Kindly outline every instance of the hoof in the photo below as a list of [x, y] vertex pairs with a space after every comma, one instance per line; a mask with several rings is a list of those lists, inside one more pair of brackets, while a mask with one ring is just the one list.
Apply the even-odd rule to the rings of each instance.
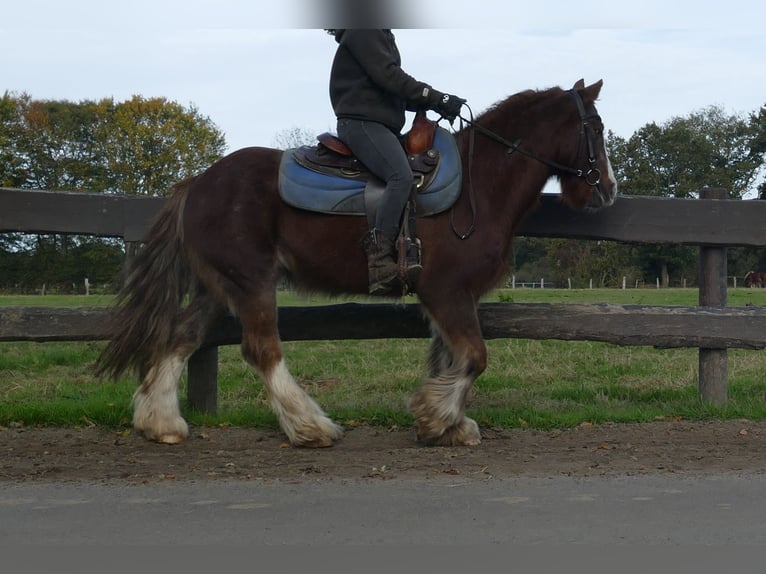
[[472, 418], [464, 417], [461, 422], [448, 428], [441, 434], [437, 436], [427, 435], [419, 428], [418, 431], [418, 441], [426, 446], [445, 446], [449, 447], [466, 446], [478, 446], [481, 442], [481, 434], [477, 423]]
[[180, 434], [175, 433], [173, 434], [165, 434], [156, 438], [156, 442], [163, 444], [177, 444], [181, 443], [185, 441], [187, 437]]
[[143, 424], [145, 425], [137, 424], [141, 421], [134, 420], [134, 429], [138, 432], [142, 433], [145, 438], [152, 441], [163, 444], [177, 444], [185, 441], [190, 433], [185, 419], [178, 417], [168, 422], [158, 425], [156, 420], [152, 420], [153, 425]]
[[310, 441], [295, 443], [292, 445], [299, 448], [308, 448], [313, 449], [328, 448], [334, 446], [335, 440], [331, 439], [327, 437], [321, 438]]
[[332, 446], [343, 437], [344, 432], [342, 428], [334, 423], [328, 418], [322, 417], [318, 423], [307, 426], [297, 431], [288, 432], [288, 429], [284, 429], [292, 445], [296, 447], [307, 448], [327, 448]]

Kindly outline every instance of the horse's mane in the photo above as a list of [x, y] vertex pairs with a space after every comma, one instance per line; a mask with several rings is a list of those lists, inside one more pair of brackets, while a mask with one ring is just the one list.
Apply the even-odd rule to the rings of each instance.
[[503, 125], [513, 118], [514, 123], [519, 122], [525, 124], [537, 117], [539, 113], [545, 113], [550, 102], [564, 92], [559, 86], [540, 90], [527, 90], [519, 92], [495, 103], [474, 118], [477, 123], [486, 127]]

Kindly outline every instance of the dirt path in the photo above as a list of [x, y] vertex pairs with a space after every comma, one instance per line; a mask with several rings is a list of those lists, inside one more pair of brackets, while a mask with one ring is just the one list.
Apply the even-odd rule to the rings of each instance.
[[290, 448], [281, 433], [239, 428], [194, 428], [187, 443], [173, 446], [153, 444], [129, 431], [121, 433], [108, 429], [0, 428], [0, 481], [120, 481], [140, 483], [174, 480], [207, 481], [225, 479], [256, 479], [269, 481], [296, 482], [330, 479], [373, 479], [402, 478], [426, 479], [449, 474], [484, 479], [494, 477], [571, 475], [584, 476], [674, 473], [765, 472], [766, 464], [766, 422], [764, 421], [664, 422], [586, 426], [560, 431], [510, 430], [484, 429], [484, 442], [475, 448], [427, 448], [416, 445], [412, 430], [363, 427], [348, 430], [344, 439], [333, 448], [320, 450]]

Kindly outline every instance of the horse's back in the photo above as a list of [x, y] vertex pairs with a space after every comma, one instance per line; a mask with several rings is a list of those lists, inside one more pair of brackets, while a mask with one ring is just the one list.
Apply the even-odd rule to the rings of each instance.
[[184, 242], [187, 248], [196, 251], [205, 258], [218, 257], [239, 251], [241, 247], [253, 244], [255, 238], [262, 239], [274, 234], [279, 204], [277, 189], [278, 167], [282, 154], [282, 150], [260, 147], [249, 147], [235, 151], [217, 161], [204, 171], [193, 178], [187, 185], [183, 218]]

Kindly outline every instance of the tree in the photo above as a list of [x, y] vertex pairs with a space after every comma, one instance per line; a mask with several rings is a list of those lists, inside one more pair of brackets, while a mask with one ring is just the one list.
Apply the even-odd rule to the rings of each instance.
[[[185, 107], [162, 98], [145, 99], [137, 95], [125, 102], [116, 103], [111, 99], [78, 102], [35, 100], [26, 94], [14, 95], [6, 92], [0, 102], [0, 184], [14, 187], [56, 190], [165, 195], [173, 184], [206, 168], [221, 156], [225, 147], [224, 136], [209, 118], [202, 116], [194, 106]], [[19, 234], [8, 234], [0, 237], [0, 261], [3, 265], [2, 284], [28, 286], [44, 283], [80, 284], [85, 275], [94, 281], [114, 276], [119, 268], [122, 249], [115, 241], [73, 236], [26, 236]], [[96, 269], [94, 261], [102, 261], [103, 268]]]
[[683, 117], [676, 117], [661, 125], [652, 122], [641, 128], [626, 141], [610, 132], [608, 137], [612, 161], [623, 192], [628, 194], [676, 197], [691, 197], [702, 187], [723, 187], [729, 190], [731, 197], [740, 198], [751, 188], [763, 163], [764, 149], [758, 150], [756, 145], [758, 136], [754, 119], [746, 119], [738, 115], [727, 115], [721, 107], [713, 106]]
[[307, 145], [315, 145], [317, 133], [308, 129], [296, 127], [292, 127], [278, 132], [274, 138], [273, 145], [278, 149], [289, 149]]
[[750, 119], [751, 125], [754, 135], [752, 145], [751, 154], [756, 158], [760, 158], [761, 164], [760, 175], [762, 176], [762, 180], [757, 189], [758, 199], [766, 199], [766, 178], [763, 177], [766, 172], [766, 105], [763, 105], [758, 112], [751, 114]]
[[105, 178], [97, 183], [96, 188], [113, 193], [156, 195], [166, 195], [174, 183], [205, 169], [222, 155], [226, 145], [223, 135], [209, 118], [202, 116], [194, 106], [187, 108], [163, 98], [145, 99], [139, 96], [135, 96], [130, 100], [116, 104], [111, 98], [98, 102], [98, 122], [94, 131], [96, 138], [99, 159], [104, 166]]
[[24, 178], [20, 186], [26, 188], [57, 190], [79, 190], [101, 178], [103, 166], [98, 161], [93, 127], [97, 120], [95, 103], [91, 102], [46, 101], [34, 100], [25, 95], [18, 99], [19, 122], [20, 128], [17, 133], [16, 152], [23, 168]]
[[0, 175], [15, 186], [27, 188], [163, 195], [169, 191], [173, 184], [206, 168], [221, 156], [225, 148], [224, 134], [206, 117], [202, 116], [194, 106], [185, 107], [162, 98], [146, 99], [136, 95], [128, 101], [115, 103], [113, 99], [79, 102], [34, 100], [25, 94], [15, 97], [6, 94], [0, 102], [0, 148], [1, 158]]
[[20, 132], [19, 117], [20, 119], [18, 98], [14, 97], [6, 91], [0, 99], [0, 186], [9, 187], [19, 187], [23, 180], [23, 172], [19, 155], [17, 151], [16, 143]]
[[[622, 192], [627, 194], [678, 197], [694, 197], [696, 192], [706, 186], [727, 188], [732, 198], [741, 198], [752, 189], [762, 165], [766, 144], [759, 147], [759, 133], [755, 114], [748, 119], [738, 115], [727, 115], [721, 107], [713, 106], [682, 117], [676, 117], [661, 125], [651, 123], [638, 130], [627, 141], [610, 132], [608, 137], [612, 161]], [[696, 275], [696, 252], [694, 248], [671, 245], [652, 245], [638, 247], [636, 251], [641, 268], [646, 275], [660, 277], [663, 285], [668, 286], [673, 275], [679, 280]]]
[[591, 279], [597, 287], [617, 286], [621, 284], [623, 275], [629, 277], [632, 283], [638, 276], [638, 271], [632, 263], [630, 246], [608, 241], [594, 241], [570, 239], [536, 238], [518, 237], [514, 242], [514, 260], [512, 267], [521, 280], [534, 280], [544, 277], [547, 283], [566, 284], [568, 279], [572, 279], [575, 285], [582, 287], [590, 284]]

